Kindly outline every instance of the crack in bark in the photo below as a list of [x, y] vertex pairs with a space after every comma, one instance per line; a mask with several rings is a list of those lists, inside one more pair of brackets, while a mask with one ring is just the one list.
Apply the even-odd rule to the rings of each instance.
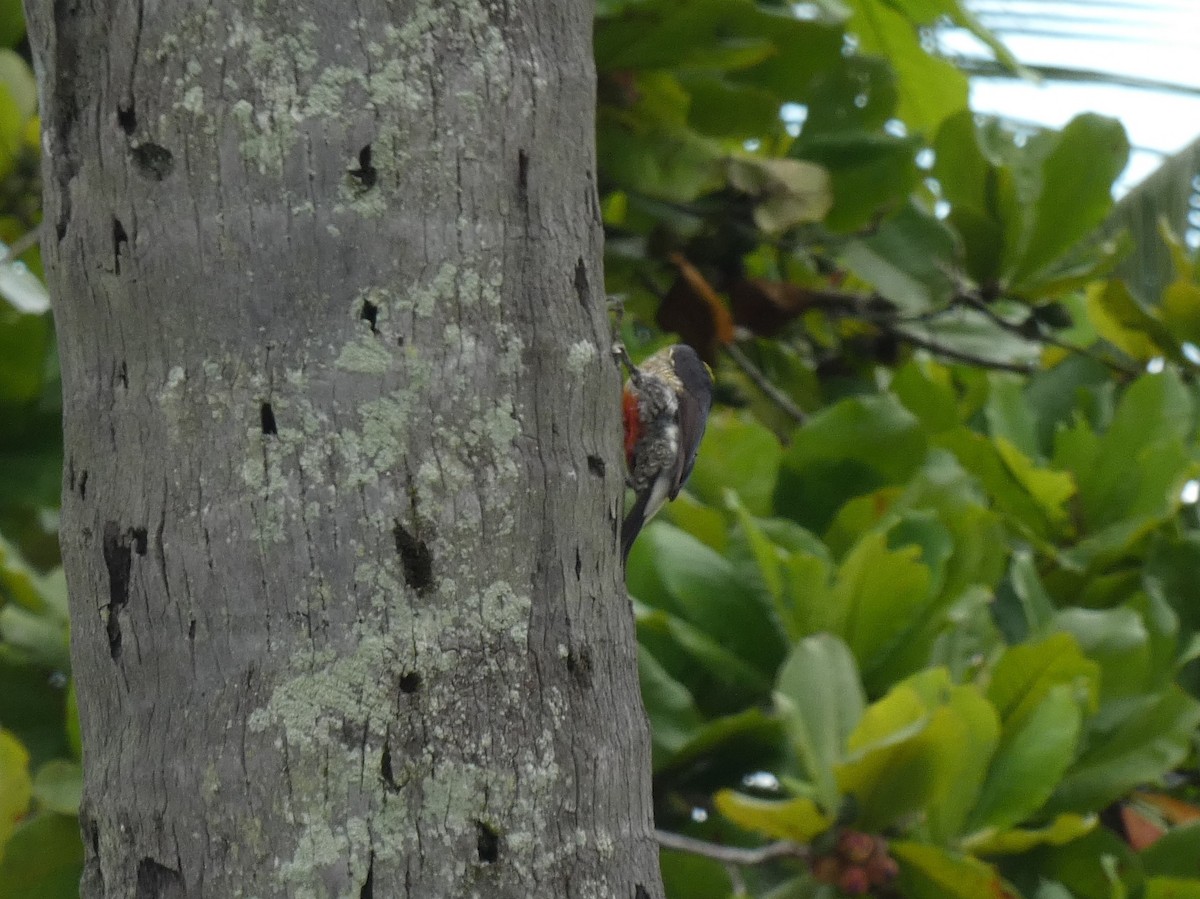
[[591, 294], [590, 287], [586, 265], [582, 257], [579, 257], [575, 268], [574, 277], [574, 285], [579, 303], [584, 309], [589, 309], [591, 305]]
[[374, 865], [375, 855], [372, 850], [369, 855], [368, 867], [366, 877], [359, 894], [359, 899], [374, 899], [373, 888], [374, 878]]
[[119, 526], [115, 521], [107, 521], [104, 527], [102, 549], [109, 582], [109, 602], [107, 606], [106, 630], [111, 658], [115, 661], [119, 659], [122, 649], [122, 635], [119, 616], [129, 599], [129, 584], [132, 561], [132, 554], [127, 535], [121, 534]]
[[70, 185], [79, 171], [79, 152], [76, 143], [75, 126], [79, 116], [79, 104], [75, 87], [82, 81], [78, 73], [81, 57], [81, 47], [85, 46], [85, 36], [81, 34], [80, 12], [75, 0], [54, 0], [53, 18], [57, 31], [57, 39], [53, 47], [54, 52], [50, 70], [55, 73], [53, 94], [45, 105], [49, 111], [47, 129], [53, 135], [54, 149], [50, 155], [59, 206], [55, 222], [56, 235], [60, 244], [66, 236], [72, 212]]

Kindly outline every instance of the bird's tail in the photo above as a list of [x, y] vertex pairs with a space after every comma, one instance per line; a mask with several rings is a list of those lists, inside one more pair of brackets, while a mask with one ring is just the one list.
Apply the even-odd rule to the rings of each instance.
[[623, 565], [626, 561], [635, 540], [646, 521], [646, 507], [652, 491], [644, 490], [637, 494], [633, 505], [623, 521], [621, 532], [622, 554]]

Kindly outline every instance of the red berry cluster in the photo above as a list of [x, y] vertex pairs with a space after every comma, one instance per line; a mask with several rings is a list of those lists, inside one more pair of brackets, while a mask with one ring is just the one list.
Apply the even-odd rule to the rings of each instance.
[[833, 849], [827, 853], [813, 858], [812, 873], [817, 881], [834, 885], [844, 896], [864, 896], [874, 888], [887, 889], [898, 874], [898, 864], [888, 853], [886, 840], [882, 837], [845, 828], [839, 833]]

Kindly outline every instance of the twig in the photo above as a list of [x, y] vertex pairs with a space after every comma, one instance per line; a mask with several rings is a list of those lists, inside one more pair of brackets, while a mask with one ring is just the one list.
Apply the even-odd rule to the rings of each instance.
[[734, 362], [755, 384], [768, 398], [786, 414], [799, 424], [803, 424], [807, 419], [806, 414], [785, 394], [769, 381], [761, 370], [756, 367], [736, 344], [726, 344], [725, 350]]
[[1040, 342], [1066, 351], [1082, 355], [1110, 368], [1116, 372], [1128, 375], [1139, 375], [1138, 369], [1124, 365], [1117, 361], [1106, 357], [1090, 349], [1048, 334], [1038, 324], [1036, 335], [1032, 336], [1024, 332], [1022, 324], [1009, 321], [999, 314], [980, 298], [969, 293], [961, 293], [953, 298], [954, 303], [965, 305], [983, 315], [1000, 328], [1032, 341]]
[[755, 848], [732, 847], [713, 843], [671, 832], [656, 830], [655, 835], [660, 846], [670, 849], [704, 857], [729, 865], [752, 866], [779, 859], [788, 858], [806, 860], [809, 856], [808, 847], [789, 841], [779, 841]]
[[895, 326], [877, 321], [874, 323], [887, 333], [899, 340], [946, 358], [983, 368], [1029, 374], [1037, 369], [1028, 364], [1015, 363], [982, 357], [946, 346], [924, 337], [913, 334]]

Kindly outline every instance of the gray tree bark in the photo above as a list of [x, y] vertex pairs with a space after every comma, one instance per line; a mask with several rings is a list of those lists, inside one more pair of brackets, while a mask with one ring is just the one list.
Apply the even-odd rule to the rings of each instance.
[[63, 374], [67, 463], [61, 536], [73, 610], [73, 655], [85, 749], [85, 897], [352, 897], [661, 897], [650, 819], [648, 736], [637, 690], [632, 617], [620, 582], [617, 542], [621, 488], [616, 371], [608, 358], [594, 169], [590, 4], [584, 0], [216, 0], [30, 0], [26, 9], [43, 92], [46, 199], [45, 261], [57, 312]]

